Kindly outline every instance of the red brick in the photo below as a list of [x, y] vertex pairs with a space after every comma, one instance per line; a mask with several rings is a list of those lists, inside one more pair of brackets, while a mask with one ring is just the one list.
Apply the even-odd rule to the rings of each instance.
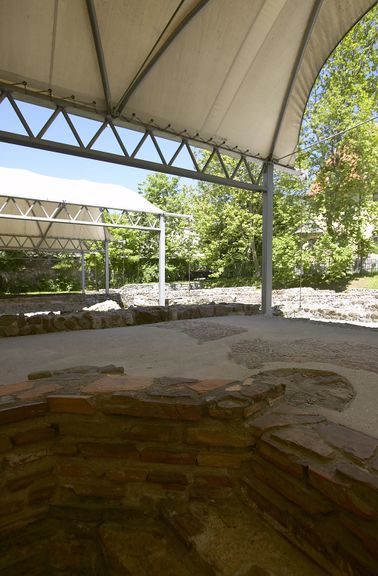
[[[307, 486], [302, 482], [293, 478], [289, 477], [274, 466], [265, 462], [260, 462], [254, 461], [252, 465], [253, 474], [259, 479], [266, 483], [274, 490], [286, 499], [295, 504], [305, 512], [311, 515], [326, 514], [334, 510], [334, 504]], [[253, 479], [251, 483], [253, 486]]]
[[4, 435], [0, 435], [0, 453], [5, 452], [12, 448], [12, 446], [8, 437]]
[[181, 377], [169, 377], [165, 376], [167, 377], [162, 377], [158, 379], [160, 387], [169, 387], [178, 385], [191, 384], [198, 382], [198, 380], [197, 379]]
[[196, 427], [186, 429], [185, 442], [189, 444], [196, 444], [210, 446], [223, 446], [241, 448], [254, 445], [255, 441], [249, 434], [239, 434], [235, 431], [229, 429], [229, 427], [222, 429], [202, 428]]
[[349, 530], [356, 535], [361, 539], [365, 547], [372, 556], [378, 560], [378, 528], [377, 524], [369, 521], [365, 522], [360, 521], [356, 521], [356, 519], [348, 515], [344, 515], [340, 518], [342, 523]]
[[107, 393], [122, 391], [134, 391], [147, 389], [152, 386], [154, 382], [154, 378], [142, 378], [132, 377], [125, 375], [107, 375], [81, 388], [84, 392]]
[[258, 417], [250, 423], [250, 429], [256, 434], [261, 435], [264, 431], [299, 424], [312, 424], [324, 421], [324, 417], [311, 414], [291, 414], [269, 413]]
[[55, 395], [53, 396], [48, 396], [47, 401], [51, 412], [60, 413], [80, 414], [84, 415], [89, 414], [95, 414], [96, 410], [94, 396], [84, 395]]
[[115, 485], [104, 480], [98, 479], [92, 480], [86, 479], [83, 481], [76, 480], [64, 481], [62, 483], [63, 487], [72, 489], [75, 494], [80, 497], [99, 498], [113, 500], [120, 500], [124, 497], [123, 487], [119, 485]]
[[126, 444], [114, 443], [108, 443], [84, 442], [78, 444], [78, 448], [83, 455], [88, 457], [131, 460], [139, 460], [139, 454], [135, 447]]
[[308, 469], [309, 484], [344, 509], [364, 518], [370, 518], [374, 516], [374, 508], [356, 496], [348, 492], [348, 485], [331, 473], [312, 466]]
[[317, 429], [323, 438], [331, 445], [360, 460], [365, 460], [373, 456], [378, 446], [378, 440], [372, 437], [344, 426], [327, 421], [318, 425]]
[[11, 478], [7, 481], [6, 485], [9, 491], [14, 492], [26, 488], [42, 478], [48, 477], [52, 475], [53, 471], [52, 467], [48, 467], [42, 470], [26, 474], [21, 475]]
[[265, 406], [266, 408], [266, 402], [262, 401], [263, 402], [255, 402], [251, 404], [244, 409], [244, 411], [243, 415], [245, 419], [249, 418], [254, 415], [261, 411]]
[[189, 483], [186, 476], [187, 475], [173, 472], [157, 471], [148, 472], [147, 479], [148, 482], [162, 484], [167, 487], [171, 486], [172, 487], [178, 486], [180, 487], [185, 486]]
[[16, 513], [2, 519], [1, 518], [0, 537], [0, 541], [4, 536], [9, 538], [10, 534], [18, 535], [22, 529], [34, 522], [42, 519], [46, 519], [49, 511], [48, 505], [41, 504], [40, 506], [30, 507], [24, 508], [21, 513]]
[[28, 499], [30, 504], [39, 504], [43, 502], [48, 502], [54, 494], [56, 487], [55, 483], [51, 483], [51, 484], [41, 487], [31, 491]]
[[104, 413], [128, 415], [134, 417], [149, 418], [169, 419], [178, 420], [191, 421], [200, 420], [202, 413], [202, 407], [200, 403], [192, 401], [185, 402], [181, 399], [178, 401], [164, 401], [157, 399], [151, 400], [123, 394], [112, 394], [112, 401], [104, 405]]
[[47, 426], [47, 427], [29, 430], [22, 432], [20, 432], [12, 436], [12, 442], [17, 446], [21, 446], [43, 441], [48, 440], [52, 438], [56, 435], [56, 431], [52, 426]]
[[158, 463], [168, 464], [183, 465], [196, 465], [196, 453], [186, 453], [179, 451], [175, 452], [171, 451], [154, 450], [150, 449], [146, 449], [141, 452], [141, 460], [145, 462]]
[[271, 389], [270, 387], [261, 383], [253, 383], [249, 385], [244, 385], [242, 388], [242, 394], [255, 402], [257, 402], [267, 397]]
[[61, 440], [59, 441], [54, 443], [51, 448], [52, 452], [57, 455], [62, 456], [73, 456], [77, 454], [78, 452], [77, 446], [70, 439], [69, 441], [65, 440]]
[[215, 404], [208, 407], [208, 413], [210, 417], [220, 419], [239, 419], [244, 417], [244, 411], [248, 406], [248, 402], [243, 400], [235, 399], [230, 399], [228, 400], [223, 400], [219, 401]]
[[37, 402], [25, 404], [9, 408], [0, 409], [0, 424], [6, 424], [13, 423], [45, 415], [48, 409], [48, 404], [44, 401], [45, 402]]
[[188, 387], [200, 394], [203, 394], [209, 391], [224, 387], [228, 385], [232, 384], [236, 382], [235, 380], [213, 379], [206, 379], [200, 381], [193, 384], [189, 384]]
[[86, 465], [80, 462], [75, 461], [73, 462], [64, 462], [59, 464], [58, 469], [58, 474], [62, 476], [76, 477], [91, 476], [92, 470]]
[[121, 437], [131, 440], [142, 441], [167, 442], [175, 442], [179, 441], [181, 436], [179, 427], [176, 425], [158, 424], [150, 424], [144, 423], [142, 424], [136, 424], [129, 429], [122, 432]]
[[24, 508], [24, 502], [23, 500], [19, 500], [17, 501], [1, 503], [0, 504], [0, 518], [2, 518], [9, 515], [12, 515], [18, 512]]
[[133, 469], [126, 469], [124, 470], [114, 470], [107, 472], [105, 476], [107, 480], [117, 483], [142, 482], [146, 480], [148, 472], [145, 470], [137, 469], [131, 470]]
[[377, 472], [378, 472], [378, 450], [374, 457], [369, 463], [369, 467], [372, 471]]
[[18, 393], [17, 396], [20, 400], [28, 401], [29, 400], [34, 400], [40, 397], [50, 393], [55, 392], [62, 388], [58, 384], [35, 384], [33, 388], [27, 391]]
[[263, 437], [265, 438], [258, 443], [258, 450], [262, 457], [275, 465], [282, 470], [295, 477], [300, 478], [304, 477], [305, 466], [303, 462], [299, 462], [297, 458], [292, 454], [284, 450], [270, 439], [269, 437]]
[[337, 472], [344, 477], [373, 491], [373, 492], [377, 492], [378, 497], [378, 477], [374, 474], [368, 472], [368, 471], [348, 462], [339, 462], [336, 467]]
[[299, 427], [280, 430], [272, 433], [271, 437], [284, 445], [291, 446], [300, 450], [308, 453], [313, 456], [323, 459], [332, 459], [335, 455], [335, 451], [321, 439], [315, 430], [311, 428]]
[[242, 461], [243, 461], [248, 459], [248, 455], [239, 455], [226, 453], [214, 452], [207, 452], [205, 453], [200, 453], [197, 457], [197, 461], [200, 466], [216, 467], [225, 468], [240, 468]]
[[2, 396], [13, 395], [17, 394], [19, 392], [31, 389], [33, 386], [33, 384], [27, 381], [24, 382], [4, 385], [0, 385], [0, 397]]
[[214, 490], [221, 489], [230, 488], [234, 486], [236, 481], [226, 476], [202, 475], [196, 475], [194, 479], [194, 486], [207, 489], [216, 489]]

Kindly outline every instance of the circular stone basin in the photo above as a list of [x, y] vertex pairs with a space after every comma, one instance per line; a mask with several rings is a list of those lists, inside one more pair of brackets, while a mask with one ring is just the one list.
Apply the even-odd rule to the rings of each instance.
[[[202, 498], [214, 500], [224, 493], [230, 494], [238, 483], [242, 468], [250, 459], [255, 437], [245, 426], [245, 419], [269, 408], [272, 401], [283, 395], [284, 389], [279, 383], [261, 387], [249, 379], [239, 382], [224, 379], [156, 378], [129, 376], [123, 373], [123, 367], [110, 366], [85, 366], [29, 374], [28, 380], [0, 387], [0, 447], [2, 471], [2, 491], [0, 495], [0, 574], [32, 574], [36, 576], [73, 576], [99, 574], [167, 575], [184, 576], [208, 574], [200, 562], [187, 556], [185, 544], [173, 537], [155, 510], [166, 499], [172, 502]], [[146, 559], [149, 555], [154, 558], [149, 565]]]

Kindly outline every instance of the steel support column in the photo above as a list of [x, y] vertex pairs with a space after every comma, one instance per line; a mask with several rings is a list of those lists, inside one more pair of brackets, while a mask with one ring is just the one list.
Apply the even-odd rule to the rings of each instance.
[[273, 196], [274, 192], [273, 175], [273, 163], [267, 162], [265, 165], [264, 179], [263, 206], [263, 245], [262, 256], [263, 260], [262, 265], [262, 310], [265, 315], [272, 316], [272, 249], [273, 227]]
[[159, 305], [164, 307], [165, 303], [165, 217], [163, 213], [160, 217], [159, 247]]
[[82, 292], [84, 295], [85, 291], [85, 258], [83, 250], [81, 253], [81, 280]]
[[109, 293], [109, 240], [105, 240], [104, 245], [105, 243], [105, 289], [107, 296]]

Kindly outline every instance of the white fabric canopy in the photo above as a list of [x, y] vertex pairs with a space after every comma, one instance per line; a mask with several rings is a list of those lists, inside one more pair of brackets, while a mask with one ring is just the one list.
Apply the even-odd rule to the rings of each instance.
[[350, 28], [376, 1], [371, 0], [183, 0], [0, 0], [0, 83], [27, 83], [28, 90], [51, 91], [53, 98], [71, 98], [92, 105], [94, 113], [122, 118], [134, 116], [142, 122], [167, 127], [178, 135], [182, 131], [206, 141], [221, 142], [265, 159], [270, 158], [292, 166], [302, 117], [312, 85], [327, 57]]
[[163, 214], [162, 210], [154, 205], [138, 193], [120, 185], [96, 182], [85, 180], [75, 180], [46, 176], [26, 170], [0, 167], [0, 195], [12, 196], [16, 198], [33, 199], [49, 202], [56, 202], [71, 205], [82, 205], [93, 207], [156, 214]]
[[102, 209], [158, 215], [164, 213], [136, 192], [118, 185], [98, 183], [82, 180], [63, 179], [41, 175], [25, 170], [4, 168], [0, 167], [0, 248], [15, 249], [49, 249], [62, 251], [83, 249], [83, 240], [102, 241], [112, 237], [102, 225], [93, 225], [94, 222], [102, 223]]

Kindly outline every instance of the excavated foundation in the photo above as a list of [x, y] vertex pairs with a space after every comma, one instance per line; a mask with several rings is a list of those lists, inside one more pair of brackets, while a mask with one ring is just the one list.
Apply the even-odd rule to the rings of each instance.
[[340, 402], [348, 402], [352, 393], [349, 383], [335, 372], [288, 370], [263, 372], [243, 381], [176, 378], [138, 378], [124, 375], [122, 368], [110, 367], [83, 367], [29, 375], [27, 381], [0, 387], [0, 429], [1, 485], [0, 508], [0, 575], [168, 575], [275, 576], [377, 574], [378, 440], [334, 423], [297, 404], [301, 378], [305, 390], [342, 390]]

